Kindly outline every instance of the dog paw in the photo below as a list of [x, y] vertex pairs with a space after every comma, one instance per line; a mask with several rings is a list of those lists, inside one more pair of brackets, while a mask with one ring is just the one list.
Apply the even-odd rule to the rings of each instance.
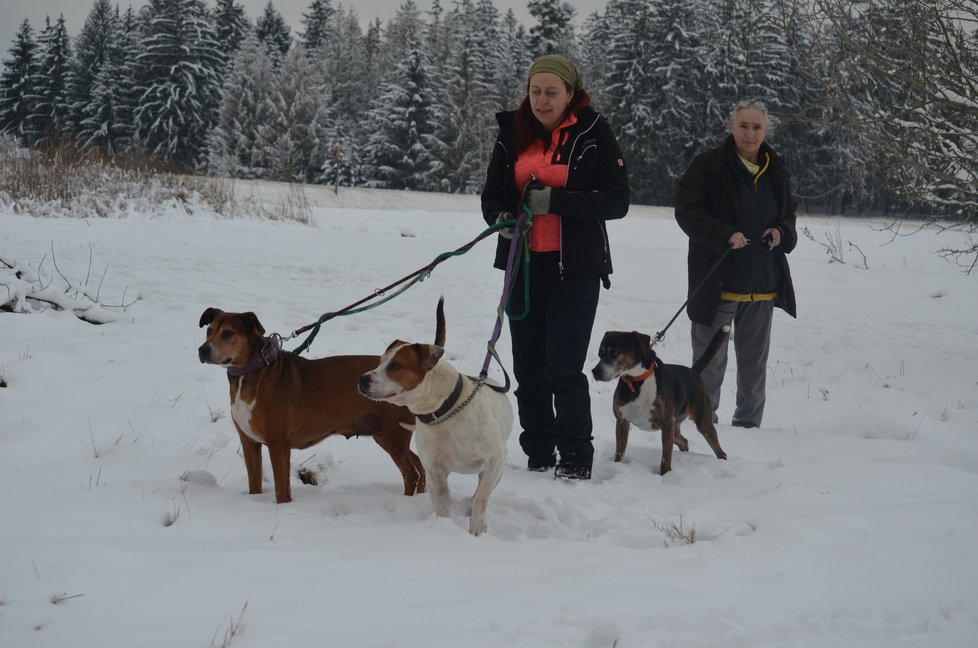
[[473, 517], [470, 521], [469, 531], [472, 535], [477, 536], [487, 531], [487, 526], [484, 520], [478, 520]]

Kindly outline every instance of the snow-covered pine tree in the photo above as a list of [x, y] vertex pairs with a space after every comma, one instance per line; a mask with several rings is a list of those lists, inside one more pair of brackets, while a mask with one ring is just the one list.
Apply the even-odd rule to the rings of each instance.
[[476, 0], [473, 18], [474, 24], [484, 26], [477, 33], [479, 48], [485, 58], [486, 64], [484, 68], [489, 80], [489, 92], [487, 99], [491, 104], [490, 114], [483, 115], [482, 120], [486, 142], [482, 148], [486, 155], [483, 167], [478, 174], [477, 180], [480, 188], [484, 177], [484, 167], [489, 161], [488, 153], [494, 144], [497, 124], [494, 115], [500, 110], [513, 107], [510, 100], [515, 88], [525, 87], [525, 83], [515, 82], [522, 72], [514, 68], [519, 62], [518, 55], [526, 50], [507, 41], [503, 26], [503, 19], [492, 0]]
[[146, 9], [147, 27], [141, 42], [141, 51], [137, 60], [140, 95], [134, 116], [135, 136], [142, 147], [152, 155], [185, 168], [193, 168], [205, 160], [207, 135], [215, 122], [220, 100], [220, 85], [218, 73], [223, 63], [216, 40], [215, 32], [201, 0], [152, 0]]
[[76, 139], [80, 146], [87, 150], [98, 150], [111, 158], [129, 143], [132, 136], [132, 120], [135, 101], [135, 68], [137, 39], [135, 14], [130, 6], [125, 16], [120, 16], [117, 7], [109, 24], [104, 45], [104, 57], [96, 71], [90, 91], [89, 101], [81, 108], [81, 120], [76, 126]]
[[34, 138], [36, 146], [55, 146], [67, 135], [66, 130], [69, 112], [68, 87], [71, 54], [69, 40], [62, 14], [53, 26], [48, 18], [45, 27], [38, 39], [37, 62], [37, 73], [30, 102], [33, 112], [28, 118], [29, 124], [28, 129]]
[[[392, 85], [417, 83], [417, 79], [410, 80], [403, 77], [403, 67], [409, 56], [414, 56], [423, 48], [425, 39], [430, 35], [415, 0], [403, 0], [392, 18], [382, 30], [378, 20], [375, 30], [368, 31], [368, 60], [386, 93], [393, 93]], [[376, 149], [379, 136], [370, 125], [376, 122], [375, 111], [379, 109], [372, 103], [372, 116], [364, 136], [364, 181], [373, 186], [387, 186], [374, 184], [377, 179]], [[427, 101], [437, 101], [442, 81], [441, 70], [436, 70], [429, 56], [425, 53], [423, 77]], [[438, 156], [441, 150], [432, 147], [423, 154]], [[427, 177], [424, 190], [432, 190], [434, 181]], [[370, 40], [375, 33], [380, 34], [379, 43]], [[411, 173], [404, 170], [403, 175], [407, 178]], [[410, 162], [405, 162], [403, 166], [409, 166]], [[397, 188], [411, 188], [406, 185]], [[438, 112], [436, 108], [428, 111]], [[381, 172], [386, 168], [381, 165]]]
[[500, 22], [499, 35], [500, 39], [498, 73], [500, 110], [511, 110], [516, 108], [527, 94], [527, 73], [533, 61], [530, 53], [528, 35], [525, 27], [518, 22], [512, 9], [508, 9]]
[[256, 20], [255, 31], [260, 41], [264, 43], [273, 56], [273, 60], [280, 61], [285, 57], [292, 43], [292, 37], [291, 30], [281, 15], [270, 0], [263, 10], [262, 15]]
[[481, 10], [469, 0], [460, 0], [453, 9], [446, 22], [451, 28], [449, 41], [451, 45], [450, 56], [443, 73], [444, 90], [440, 97], [439, 112], [442, 116], [438, 138], [444, 147], [441, 158], [446, 181], [443, 190], [452, 192], [473, 193], [481, 188], [496, 129], [494, 114], [499, 108], [498, 89], [493, 85], [499, 68], [498, 59], [493, 57], [498, 41], [498, 13]]
[[563, 0], [529, 0], [527, 8], [531, 16], [536, 19], [536, 24], [529, 29], [529, 48], [534, 58], [548, 54], [561, 54], [573, 60], [577, 58], [577, 49], [576, 38], [573, 21], [575, 10], [571, 5]]
[[262, 131], [263, 149], [261, 153], [263, 164], [269, 171], [269, 179], [305, 183], [314, 181], [318, 176], [329, 153], [327, 107], [323, 81], [320, 70], [310, 59], [301, 42], [291, 48], [278, 71], [271, 98], [272, 108], [268, 127]]
[[22, 138], [28, 135], [27, 130], [29, 123], [28, 118], [34, 110], [29, 100], [33, 93], [37, 64], [36, 54], [37, 44], [29, 22], [26, 18], [22, 23], [8, 52], [12, 57], [3, 61], [4, 68], [0, 80], [0, 133], [10, 133]]
[[231, 64], [239, 48], [248, 34], [252, 31], [252, 27], [243, 7], [234, 0], [217, 0], [213, 14], [217, 42], [220, 50], [224, 55], [226, 64], [225, 69], [230, 69]]
[[[365, 140], [365, 113], [369, 109], [371, 90], [380, 87], [375, 57], [368, 54], [367, 46], [370, 39], [365, 38], [358, 16], [351, 7], [344, 11], [337, 11], [334, 17], [333, 39], [327, 43], [322, 54], [316, 60], [323, 68], [330, 98], [329, 113], [332, 119], [333, 127], [328, 137], [330, 150], [337, 145], [350, 156], [340, 166], [341, 184], [353, 185], [359, 183], [359, 170], [360, 150]], [[323, 168], [322, 181], [334, 182], [336, 171], [332, 158], [328, 158]], [[379, 36], [380, 29], [378, 23], [370, 28]]]
[[106, 56], [106, 46], [110, 41], [110, 34], [113, 28], [112, 24], [116, 13], [109, 0], [94, 0], [92, 7], [80, 32], [73, 44], [72, 69], [68, 85], [68, 95], [70, 104], [69, 127], [76, 136], [80, 133], [82, 121], [93, 112], [90, 107], [93, 88]]
[[218, 120], [209, 137], [209, 170], [212, 174], [241, 178], [265, 178], [268, 174], [261, 155], [262, 133], [270, 127], [273, 114], [272, 94], [276, 75], [266, 46], [260, 42], [254, 33], [249, 33], [232, 61], [230, 74], [224, 85]]
[[425, 38], [423, 47], [437, 77], [446, 64], [450, 54], [449, 29], [440, 0], [432, 0], [431, 7], [427, 13], [428, 19], [425, 25]]
[[608, 28], [609, 21], [605, 15], [596, 11], [591, 14], [584, 20], [579, 41], [579, 63], [578, 67], [584, 78], [588, 91], [596, 106], [604, 110], [603, 99], [606, 95], [606, 84], [611, 75], [612, 69], [608, 55], [608, 46], [610, 42], [610, 34]]
[[436, 138], [436, 108], [430, 85], [430, 64], [418, 45], [410, 49], [378, 96], [368, 118], [370, 133], [364, 151], [366, 186], [392, 189], [433, 190], [439, 187], [440, 163], [436, 154], [439, 144]]
[[[429, 61], [431, 70], [430, 81], [436, 107], [435, 111], [438, 116], [438, 125], [436, 129], [437, 148], [435, 155], [440, 160], [444, 159], [446, 146], [440, 137], [446, 132], [444, 121], [448, 119], [447, 80], [450, 76], [449, 71], [452, 48], [453, 30], [440, 0], [432, 0], [431, 6], [427, 14], [427, 19], [423, 25], [423, 40], [420, 46]], [[439, 163], [437, 176], [431, 190], [447, 192], [449, 185], [444, 164]]]
[[604, 30], [609, 39], [604, 48], [608, 63], [609, 73], [603, 84], [601, 106], [613, 127], [628, 162], [633, 199], [639, 202], [649, 202], [657, 192], [653, 186], [659, 181], [654, 176], [659, 154], [658, 135], [654, 128], [656, 107], [662, 102], [661, 79], [656, 72], [658, 61], [654, 60], [655, 44], [661, 36], [655, 33], [654, 8], [650, 0], [611, 0], [607, 5]]
[[333, 19], [335, 12], [330, 0], [313, 0], [309, 6], [308, 13], [304, 13], [301, 21], [305, 30], [302, 36], [302, 41], [308, 54], [323, 49], [330, 39], [333, 26]]
[[[801, 208], [808, 210], [819, 209], [838, 214], [845, 193], [839, 189], [847, 184], [847, 180], [857, 176], [856, 169], [862, 164], [856, 151], [845, 145], [845, 139], [835, 125], [834, 107], [828, 104], [808, 64], [798, 57], [801, 52], [814, 52], [815, 35], [812, 30], [813, 24], [803, 18], [802, 10], [807, 10], [808, 0], [777, 0], [775, 18], [778, 30], [786, 36], [788, 63], [787, 78], [779, 93], [780, 121], [774, 143], [779, 153], [786, 158], [791, 174], [793, 192]], [[835, 42], [831, 51], [840, 51], [846, 47], [843, 43]]]
[[775, 6], [773, 0], [751, 0], [750, 11], [745, 12], [745, 21], [750, 37], [745, 43], [747, 71], [747, 86], [740, 89], [742, 96], [760, 99], [775, 113], [782, 112], [782, 106], [792, 106], [797, 104], [797, 98], [793, 96], [794, 89], [790, 73], [792, 56], [787, 41], [787, 35], [778, 25]]
[[[411, 50], [416, 49], [424, 31], [424, 27], [418, 7], [414, 0], [403, 0], [394, 16], [387, 24], [384, 34], [384, 46], [381, 51], [380, 65], [382, 69], [387, 71], [389, 75]], [[384, 81], [388, 80], [386, 75]]]
[[705, 96], [707, 103], [706, 114], [710, 117], [704, 122], [715, 126], [721, 132], [731, 106], [737, 101], [746, 97], [749, 76], [748, 59], [748, 45], [753, 36], [749, 30], [750, 0], [695, 0], [697, 7], [696, 12], [701, 21], [698, 31], [702, 34]]
[[693, 5], [687, 0], [661, 0], [652, 18], [651, 62], [654, 68], [653, 76], [659, 90], [653, 108], [650, 137], [654, 138], [653, 145], [658, 151], [651, 160], [651, 175], [641, 181], [648, 186], [642, 193], [654, 204], [671, 205], [675, 199], [676, 180], [683, 174], [695, 155], [705, 149], [716, 144], [718, 127], [706, 110], [707, 104], [702, 95], [704, 91], [703, 66], [703, 45], [700, 34], [696, 30], [696, 18]]

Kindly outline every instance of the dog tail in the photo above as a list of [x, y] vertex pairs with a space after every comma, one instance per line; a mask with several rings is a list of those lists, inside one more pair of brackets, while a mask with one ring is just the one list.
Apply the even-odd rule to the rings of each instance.
[[718, 330], [710, 342], [707, 348], [699, 359], [698, 358], [692, 367], [692, 369], [696, 374], [700, 374], [703, 369], [713, 360], [719, 350], [726, 342], [729, 336], [731, 329], [730, 325], [725, 325]]
[[444, 310], [444, 298], [440, 297], [439, 301], [436, 308], [436, 331], [434, 344], [437, 346], [444, 347], [446, 330]]

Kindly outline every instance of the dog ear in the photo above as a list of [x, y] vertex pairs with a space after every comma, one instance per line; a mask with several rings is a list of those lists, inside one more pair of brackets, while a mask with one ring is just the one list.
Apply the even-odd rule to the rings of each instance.
[[199, 327], [203, 327], [210, 324], [219, 314], [224, 313], [219, 309], [211, 307], [206, 309], [202, 314], [199, 321]]
[[422, 369], [427, 372], [434, 368], [437, 363], [444, 353], [444, 349], [440, 346], [424, 344], [415, 344], [414, 347], [421, 361]]
[[634, 336], [636, 344], [643, 355], [651, 348], [651, 336], [636, 331], [632, 331], [632, 336]]
[[254, 330], [258, 335], [263, 336], [265, 332], [265, 330], [258, 319], [255, 313], [251, 312], [241, 313], [240, 318], [242, 323], [245, 328], [250, 330]]

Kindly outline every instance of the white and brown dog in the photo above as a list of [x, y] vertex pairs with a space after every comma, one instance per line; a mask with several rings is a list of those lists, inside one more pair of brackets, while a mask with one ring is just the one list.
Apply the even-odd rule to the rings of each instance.
[[616, 444], [615, 461], [621, 461], [627, 445], [630, 422], [643, 430], [661, 430], [662, 448], [660, 475], [671, 470], [672, 446], [676, 444], [683, 452], [688, 451], [688, 440], [680, 433], [680, 424], [687, 418], [692, 419], [719, 460], [727, 458], [719, 443], [713, 419], [713, 409], [710, 397], [699, 374], [712, 360], [729, 335], [730, 327], [725, 325], [714, 336], [704, 353], [691, 368], [679, 365], [661, 363], [652, 348], [650, 336], [642, 333], [613, 331], [605, 333], [599, 348], [599, 362], [592, 370], [593, 377], [600, 381], [619, 380], [613, 399], [613, 411], [616, 418]]
[[368, 398], [405, 406], [416, 415], [415, 436], [418, 454], [427, 474], [427, 484], [436, 515], [448, 518], [451, 498], [448, 483], [448, 473], [478, 474], [478, 485], [471, 500], [470, 533], [478, 535], [486, 530], [485, 516], [489, 497], [501, 478], [507, 454], [506, 443], [511, 433], [514, 418], [511, 405], [505, 394], [494, 389], [494, 385], [480, 382], [462, 374], [442, 357], [444, 350], [441, 346], [396, 341], [387, 348], [377, 368], [361, 375], [358, 390]]

